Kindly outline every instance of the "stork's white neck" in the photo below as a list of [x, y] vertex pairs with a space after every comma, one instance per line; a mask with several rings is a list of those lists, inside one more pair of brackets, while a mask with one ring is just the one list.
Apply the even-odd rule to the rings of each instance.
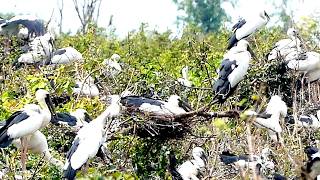
[[201, 168], [205, 167], [205, 161], [204, 163], [203, 159], [199, 158], [201, 157], [195, 156], [194, 155], [195, 163]]
[[39, 100], [39, 102], [38, 102], [42, 110], [46, 113], [50, 115], [51, 118], [51, 113], [47, 104], [45, 101], [46, 100]]

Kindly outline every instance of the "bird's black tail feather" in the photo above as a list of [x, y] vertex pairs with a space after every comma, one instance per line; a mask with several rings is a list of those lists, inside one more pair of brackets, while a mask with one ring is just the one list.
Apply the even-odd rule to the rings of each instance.
[[238, 41], [236, 37], [236, 34], [235, 33], [229, 38], [228, 43], [228, 47], [227, 48], [228, 50], [232, 48]]
[[237, 162], [239, 159], [239, 157], [238, 156], [231, 153], [227, 151], [223, 151], [222, 154], [218, 155], [220, 156], [220, 161], [227, 165], [230, 164]]
[[1, 135], [0, 140], [0, 148], [6, 148], [7, 147], [12, 143], [13, 139], [8, 136], [6, 132], [5, 133]]
[[172, 180], [183, 180], [183, 179], [180, 173], [177, 171], [176, 166], [176, 161], [177, 161], [175, 156], [173, 152], [171, 151], [169, 155], [169, 162], [168, 169], [172, 177]]
[[63, 176], [63, 178], [69, 180], [74, 180], [77, 172], [77, 170], [74, 170], [71, 166], [71, 162], [65, 171], [64, 169]]

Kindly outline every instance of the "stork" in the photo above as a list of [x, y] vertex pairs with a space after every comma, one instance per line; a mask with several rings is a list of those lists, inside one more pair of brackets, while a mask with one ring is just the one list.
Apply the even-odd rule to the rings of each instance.
[[240, 19], [232, 28], [233, 33], [231, 37], [230, 36], [229, 41], [227, 49], [231, 49], [236, 43], [242, 39], [246, 38], [255, 32], [263, 26], [266, 25], [270, 18], [268, 14], [267, 14], [265, 10], [263, 10], [257, 15], [259, 16], [253, 16], [252, 18], [246, 19]]
[[319, 179], [320, 177], [320, 154], [318, 148], [314, 147], [307, 146], [305, 149], [305, 153], [307, 154], [308, 158], [306, 165], [301, 167], [301, 178], [304, 179]]
[[128, 96], [122, 97], [120, 103], [124, 106], [128, 108], [133, 108], [145, 113], [153, 113], [159, 115], [175, 115], [182, 114], [186, 112], [191, 111], [192, 108], [186, 102], [182, 101], [180, 97], [176, 95], [171, 95], [168, 99], [168, 101], [164, 101], [140, 96]]
[[300, 127], [310, 128], [316, 130], [320, 128], [320, 119], [319, 121], [320, 115], [320, 110], [317, 110], [317, 117], [312, 114], [310, 115], [300, 115], [296, 123], [295, 123], [294, 118], [290, 118], [287, 122], [291, 124], [298, 124], [296, 125]]
[[220, 67], [219, 76], [213, 87], [215, 93], [217, 94], [216, 97], [219, 102], [222, 103], [233, 93], [237, 86], [244, 78], [247, 73], [249, 66], [249, 65], [251, 58], [251, 53], [249, 52], [253, 52], [250, 50], [249, 43], [245, 40], [240, 40], [235, 48], [234, 46], [230, 51], [225, 54], [224, 59], [221, 64]]
[[85, 109], [77, 109], [73, 112], [69, 113], [56, 113], [56, 115], [52, 117], [51, 122], [55, 124], [58, 124], [67, 125], [73, 129], [73, 130], [77, 131], [82, 127], [87, 124], [92, 120], [90, 116]]
[[82, 127], [75, 138], [71, 147], [67, 154], [66, 159], [66, 164], [65, 162], [63, 177], [69, 180], [74, 179], [78, 170], [91, 158], [95, 157], [100, 147], [105, 140], [106, 140], [104, 126], [105, 128], [106, 120], [109, 118], [115, 117], [120, 115], [120, 107], [119, 102], [121, 97], [117, 95], [111, 95], [111, 103], [104, 112], [95, 119], [85, 126]]
[[120, 55], [116, 54], [114, 54], [109, 58], [104, 60], [103, 63], [106, 67], [105, 73], [104, 71], [105, 76], [110, 77], [114, 77], [118, 75], [122, 70], [122, 68], [120, 64], [118, 63], [121, 58]]
[[84, 60], [81, 53], [74, 48], [72, 47], [66, 47], [57, 50], [53, 53], [53, 57], [48, 61], [46, 61], [46, 63], [47, 65], [52, 64], [69, 64], [75, 62], [80, 62], [80, 63], [84, 62]]
[[192, 82], [189, 80], [188, 75], [188, 66], [186, 66], [181, 70], [182, 74], [182, 78], [178, 78], [177, 81], [182, 85], [189, 88], [192, 86]]
[[302, 74], [304, 74], [308, 81], [308, 82], [312, 82], [318, 80], [320, 77], [320, 54], [312, 51], [312, 52], [301, 53], [297, 52], [293, 52], [288, 55], [285, 59], [287, 64], [287, 67], [290, 69], [295, 70], [301, 73]]
[[5, 122], [4, 126], [0, 128], [0, 148], [4, 148], [10, 145], [14, 139], [21, 139], [22, 152], [21, 157], [22, 169], [25, 170], [25, 162], [27, 146], [26, 143], [26, 139], [29, 139], [32, 134], [38, 130], [47, 126], [51, 119], [52, 115], [55, 115], [54, 109], [49, 94], [46, 90], [40, 89], [37, 90], [35, 95], [40, 107], [36, 105], [27, 105], [22, 109], [12, 114]]
[[51, 59], [52, 54], [54, 45], [54, 36], [49, 32], [45, 34], [45, 35], [37, 37], [29, 43], [29, 48], [28, 52], [21, 54], [21, 55], [13, 64], [14, 67], [18, 68], [23, 64], [38, 64], [42, 63]]
[[256, 116], [254, 123], [258, 128], [266, 128], [272, 140], [276, 142], [280, 142], [281, 144], [281, 138], [280, 134], [282, 131], [282, 129], [280, 125], [280, 121], [284, 120], [284, 116], [285, 118], [287, 114], [287, 106], [285, 102], [281, 100], [281, 97], [277, 95], [273, 95], [275, 96], [272, 96], [268, 104], [265, 112], [261, 114], [259, 114], [255, 112], [250, 110], [245, 112], [246, 115], [251, 115]]
[[278, 56], [279, 55], [284, 58], [289, 54], [292, 52], [301, 52], [301, 42], [299, 38], [298, 37], [298, 32], [294, 28], [290, 28], [287, 30], [287, 34], [289, 38], [290, 39], [282, 39], [280, 40], [276, 43], [271, 51], [267, 56], [268, 60], [272, 60], [277, 58]]
[[17, 35], [19, 32], [20, 25], [21, 25], [28, 29], [28, 37], [30, 38], [34, 37], [43, 36], [45, 33], [45, 29], [43, 20], [41, 20], [34, 16], [28, 15], [18, 15], [5, 22], [3, 22], [0, 26], [0, 32], [3, 34], [13, 35]]
[[203, 171], [206, 166], [208, 162], [208, 160], [204, 150], [200, 147], [194, 147], [192, 153], [194, 159], [186, 161], [177, 168], [177, 171], [181, 176], [183, 180], [187, 180], [191, 179], [193, 180], [197, 180], [200, 179], [196, 176], [199, 176], [200, 172]]
[[78, 94], [87, 96], [92, 97], [99, 96], [100, 92], [96, 84], [95, 83], [95, 79], [93, 77], [89, 76], [88, 78], [83, 81], [81, 81], [77, 80], [76, 83], [75, 87], [73, 88], [73, 92], [74, 94]]

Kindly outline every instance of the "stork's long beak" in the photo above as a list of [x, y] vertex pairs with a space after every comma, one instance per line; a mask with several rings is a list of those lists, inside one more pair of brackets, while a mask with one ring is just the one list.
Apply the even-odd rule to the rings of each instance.
[[50, 95], [47, 95], [45, 99], [45, 101], [48, 107], [50, 112], [51, 112], [51, 115], [56, 115], [54, 108], [54, 106], [51, 100]]
[[265, 17], [266, 15], [268, 22], [270, 19], [270, 18], [268, 14], [267, 15], [266, 11], [264, 11]]
[[247, 48], [248, 51], [255, 60], [258, 60], [255, 54], [249, 45]]
[[206, 166], [207, 162], [208, 164], [208, 159], [206, 155], [203, 153], [202, 153], [200, 157], [204, 162]]
[[186, 112], [192, 111], [192, 107], [186, 102], [180, 99], [178, 100], [179, 102], [179, 106], [183, 108]]

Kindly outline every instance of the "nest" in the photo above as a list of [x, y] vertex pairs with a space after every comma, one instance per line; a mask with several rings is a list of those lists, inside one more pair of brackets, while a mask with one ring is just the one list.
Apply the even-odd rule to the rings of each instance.
[[206, 112], [206, 108], [202, 108], [198, 110], [184, 113], [184, 114], [175, 115], [169, 114], [159, 114], [140, 111], [138, 108], [130, 107], [125, 110], [124, 114], [129, 116], [132, 121], [126, 123], [126, 132], [129, 134], [134, 134], [142, 138], [146, 138], [148, 137], [160, 139], [176, 139], [183, 138], [186, 134], [190, 133], [195, 124], [202, 121], [207, 121], [215, 117], [227, 117], [236, 118], [240, 116], [238, 111], [211, 112]]

